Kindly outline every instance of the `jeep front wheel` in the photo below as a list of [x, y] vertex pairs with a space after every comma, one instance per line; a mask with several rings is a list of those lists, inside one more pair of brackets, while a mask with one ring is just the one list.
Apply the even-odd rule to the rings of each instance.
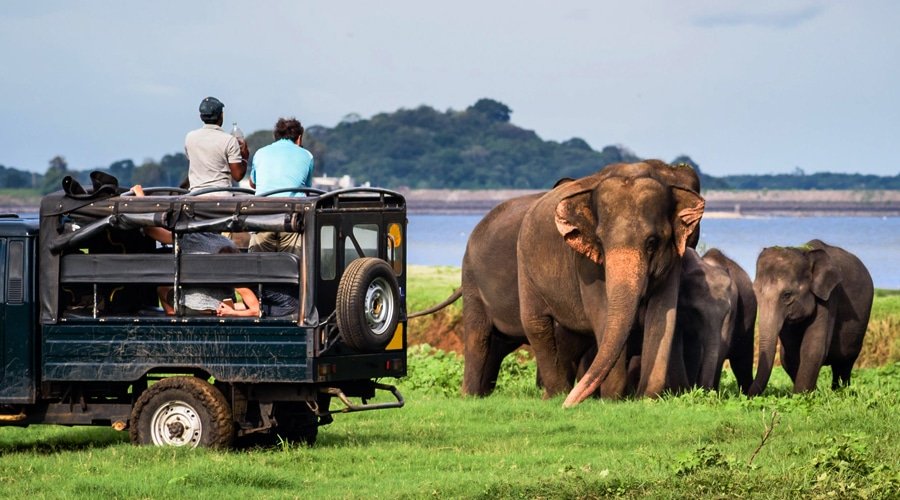
[[233, 440], [234, 428], [230, 406], [220, 391], [206, 381], [193, 377], [172, 377], [160, 380], [144, 391], [133, 408], [130, 425], [130, 435], [132, 443], [144, 445], [224, 448], [230, 446]]
[[360, 258], [351, 262], [345, 271], [339, 283], [337, 298], [337, 324], [345, 342], [350, 346], [362, 352], [378, 352], [386, 347], [394, 335], [399, 319], [399, 288], [392, 267], [383, 260], [375, 258]]

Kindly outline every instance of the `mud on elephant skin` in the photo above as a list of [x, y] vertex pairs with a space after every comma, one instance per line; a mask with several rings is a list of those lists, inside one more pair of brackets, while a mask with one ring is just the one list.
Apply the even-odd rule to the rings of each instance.
[[[695, 191], [684, 187], [678, 170], [661, 162], [653, 161], [634, 164], [619, 164], [608, 167], [599, 173], [558, 187], [537, 200], [526, 214], [519, 231], [517, 249], [520, 312], [523, 328], [534, 351], [545, 385], [545, 397], [572, 389], [564, 406], [575, 405], [591, 395], [604, 381], [619, 360], [642, 305], [646, 305], [642, 331], [635, 332], [642, 337], [641, 370], [638, 394], [656, 395], [665, 388], [675, 328], [675, 312], [681, 268], [681, 257], [695, 235], [704, 207], [703, 198]], [[599, 350], [586, 374], [573, 389], [567, 375], [567, 367], [561, 358], [554, 329], [556, 323], [570, 332], [594, 336]]]
[[793, 392], [803, 392], [815, 389], [821, 366], [832, 366], [832, 388], [849, 384], [852, 368], [860, 352], [868, 323], [874, 294], [872, 278], [863, 263], [851, 253], [818, 240], [813, 240], [800, 248], [772, 247], [764, 249], [758, 257], [754, 287], [759, 305], [759, 367], [749, 394], [757, 395], [765, 391], [773, 366], [777, 340], [782, 344], [781, 363], [794, 383]]

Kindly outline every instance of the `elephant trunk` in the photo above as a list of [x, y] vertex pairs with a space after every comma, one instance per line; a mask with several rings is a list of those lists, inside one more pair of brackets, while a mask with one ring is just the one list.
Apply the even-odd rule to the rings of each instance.
[[647, 267], [638, 251], [629, 249], [610, 250], [605, 257], [607, 307], [606, 324], [602, 339], [598, 343], [598, 352], [587, 371], [567, 397], [563, 407], [572, 407], [589, 397], [599, 388], [606, 378], [624, 349], [635, 319], [640, 299], [646, 287]]
[[759, 357], [756, 377], [752, 383], [748, 396], [754, 396], [759, 395], [765, 390], [774, 365], [774, 360], [776, 352], [778, 335], [783, 325], [783, 316], [773, 309], [763, 309], [761, 312], [759, 326], [759, 347], [758, 351]]

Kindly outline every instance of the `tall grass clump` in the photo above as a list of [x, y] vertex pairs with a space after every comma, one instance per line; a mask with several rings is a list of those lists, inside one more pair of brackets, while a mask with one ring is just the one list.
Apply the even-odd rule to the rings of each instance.
[[900, 361], [900, 291], [877, 289], [875, 296], [870, 319], [862, 349], [856, 365], [862, 367], [880, 366], [894, 362]]

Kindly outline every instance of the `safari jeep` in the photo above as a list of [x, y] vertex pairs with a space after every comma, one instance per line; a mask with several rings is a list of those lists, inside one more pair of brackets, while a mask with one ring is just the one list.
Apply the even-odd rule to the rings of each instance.
[[[152, 188], [143, 198], [127, 193], [50, 194], [42, 200], [39, 220], [0, 215], [0, 425], [26, 426], [30, 424], [105, 425], [128, 431], [135, 444], [226, 447], [238, 436], [267, 435], [314, 443], [319, 425], [330, 423], [335, 413], [402, 407], [405, 401], [395, 387], [376, 382], [381, 378], [406, 375], [406, 209], [404, 197], [391, 191], [366, 188], [329, 192], [301, 188], [304, 197], [289, 197], [279, 191], [263, 197], [239, 188], [193, 195], [174, 188]], [[210, 285], [251, 288], [261, 298], [269, 287], [284, 289], [297, 300], [297, 309], [283, 316], [226, 317], [188, 314], [181, 302], [187, 288]], [[266, 232], [300, 232], [302, 245], [298, 252], [185, 253], [179, 242], [191, 232], [234, 234]], [[173, 245], [162, 245], [145, 235], [151, 226], [171, 230]], [[167, 315], [160, 307], [159, 288], [173, 290], [175, 314]]]

